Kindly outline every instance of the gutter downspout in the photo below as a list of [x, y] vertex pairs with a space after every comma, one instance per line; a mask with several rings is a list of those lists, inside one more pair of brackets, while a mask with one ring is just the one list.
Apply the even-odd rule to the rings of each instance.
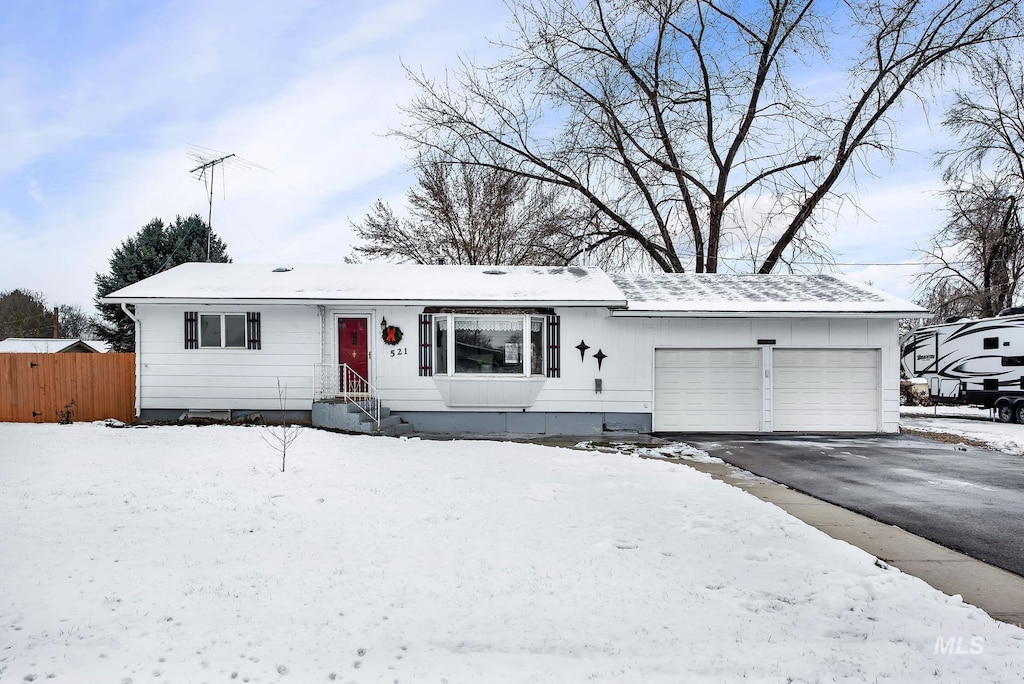
[[135, 416], [138, 420], [141, 414], [141, 355], [139, 351], [140, 347], [141, 322], [139, 318], [130, 311], [127, 303], [122, 302], [120, 306], [123, 312], [134, 322], [135, 328], [135, 372], [136, 376], [135, 395]]
[[[324, 353], [326, 338], [326, 307], [323, 305], [316, 305], [319, 330], [319, 363], [313, 367], [313, 380], [311, 401], [314, 403], [321, 398], [323, 380], [322, 379], [324, 373], [323, 366], [325, 363], [325, 357]], [[320, 373], [316, 373], [319, 367]]]

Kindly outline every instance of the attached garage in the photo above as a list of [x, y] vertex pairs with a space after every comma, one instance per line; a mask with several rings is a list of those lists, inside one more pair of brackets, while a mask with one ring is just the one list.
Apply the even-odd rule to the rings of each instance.
[[655, 353], [655, 366], [654, 431], [756, 432], [761, 430], [762, 396], [761, 349], [707, 349], [658, 349]]
[[[898, 318], [923, 314], [921, 308], [840, 276], [787, 274], [766, 276], [713, 274], [613, 274], [612, 279], [627, 296], [628, 308], [610, 311], [611, 320], [621, 320], [621, 337], [630, 341], [617, 352], [631, 360], [635, 376], [645, 366], [651, 369], [651, 424], [653, 432], [766, 432], [889, 433], [899, 431]], [[600, 342], [605, 354], [615, 348]]]
[[774, 431], [874, 432], [879, 431], [880, 387], [879, 351], [875, 349], [774, 349], [772, 353], [773, 372], [772, 387], [772, 414]]

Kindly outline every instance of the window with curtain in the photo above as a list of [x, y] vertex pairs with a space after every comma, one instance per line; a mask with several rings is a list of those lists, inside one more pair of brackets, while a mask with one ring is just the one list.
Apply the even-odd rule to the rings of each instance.
[[531, 314], [485, 314], [441, 313], [432, 315], [432, 374], [451, 375], [500, 375], [545, 376], [548, 349], [546, 345], [547, 327], [545, 317]]
[[487, 374], [495, 373], [514, 374], [524, 374], [523, 343], [524, 317], [474, 316], [456, 316], [454, 318], [454, 368], [456, 373]]

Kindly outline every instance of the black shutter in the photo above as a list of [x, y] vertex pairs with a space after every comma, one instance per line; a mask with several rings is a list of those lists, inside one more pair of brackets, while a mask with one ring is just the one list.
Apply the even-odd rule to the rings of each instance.
[[560, 317], [557, 315], [548, 315], [546, 318], [547, 330], [547, 377], [560, 377]]
[[261, 316], [259, 312], [247, 312], [247, 319], [246, 333], [247, 341], [247, 348], [251, 350], [257, 350], [261, 349]]
[[421, 314], [419, 317], [419, 376], [433, 376], [432, 361], [432, 350], [433, 316], [429, 314]]
[[184, 345], [185, 349], [197, 349], [199, 346], [198, 321], [198, 312], [184, 312]]

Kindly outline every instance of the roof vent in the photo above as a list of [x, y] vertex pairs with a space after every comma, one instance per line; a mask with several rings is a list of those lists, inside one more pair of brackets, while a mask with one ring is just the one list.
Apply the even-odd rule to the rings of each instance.
[[293, 270], [293, 268], [289, 266], [279, 266], [281, 267], [274, 268], [272, 272], [276, 273], [280, 273], [289, 272]]
[[494, 269], [490, 269], [488, 270], [484, 270], [483, 272], [484, 274], [493, 275], [502, 275], [506, 274], [506, 272], [501, 270]]

